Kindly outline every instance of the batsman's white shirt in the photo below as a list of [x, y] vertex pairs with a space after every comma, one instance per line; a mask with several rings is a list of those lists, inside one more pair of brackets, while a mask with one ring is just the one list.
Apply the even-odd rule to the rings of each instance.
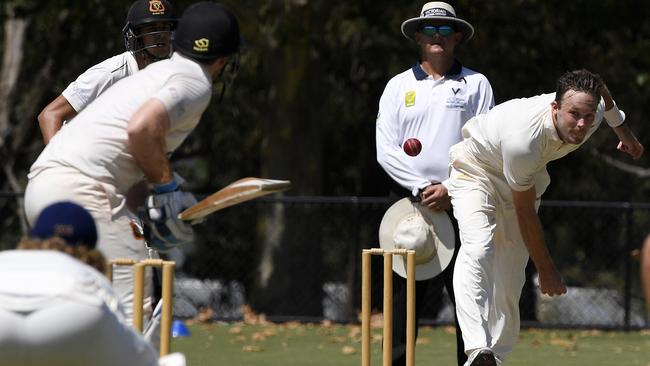
[[105, 277], [93, 268], [63, 253], [43, 250], [9, 250], [0, 253], [0, 366], [73, 365], [140, 365], [145, 366], [158, 365], [156, 351], [126, 324], [116, 295]]
[[[448, 178], [448, 155], [450, 147], [461, 140], [461, 128], [472, 117], [484, 113], [494, 106], [494, 99], [491, 87], [486, 77], [455, 62], [451, 70], [442, 78], [435, 80], [422, 69], [418, 62], [412, 68], [393, 77], [387, 84], [379, 102], [379, 110], [376, 122], [376, 145], [378, 162], [393, 180], [416, 195], [418, 191], [434, 182], [445, 182]], [[406, 154], [402, 148], [403, 142], [410, 138], [416, 138], [422, 143], [422, 150], [419, 155], [412, 157]]]
[[[551, 182], [545, 165], [575, 150], [581, 145], [564, 143], [559, 137], [552, 121], [551, 104], [555, 97], [555, 93], [512, 100], [496, 106], [489, 113], [470, 119], [463, 129], [463, 141], [453, 146], [450, 151], [451, 174], [448, 186], [458, 224], [462, 244], [456, 262], [454, 273], [454, 289], [456, 297], [456, 310], [468, 356], [474, 351], [486, 347], [493, 349], [500, 363], [512, 350], [519, 335], [519, 299], [525, 279], [525, 268], [528, 261], [528, 252], [520, 233], [511, 190], [522, 191], [535, 187], [538, 200]], [[604, 101], [597, 107], [597, 115], [583, 143], [596, 131], [603, 118]]]
[[169, 153], [173, 152], [195, 127], [210, 101], [212, 89], [211, 77], [205, 67], [176, 53], [170, 59], [157, 62], [127, 78], [122, 79], [103, 93], [92, 103], [84, 109], [55, 135], [32, 166], [28, 177], [32, 178], [44, 169], [57, 166], [72, 167], [87, 176], [115, 187], [118, 194], [124, 194], [135, 183], [141, 180], [144, 176], [128, 148], [128, 139], [127, 126], [132, 115], [150, 98], [155, 98], [161, 101], [167, 110], [170, 121], [170, 129], [165, 139]]
[[93, 66], [80, 75], [76, 80], [69, 84], [62, 94], [75, 110], [77, 112], [81, 111], [99, 95], [104, 91], [121, 79], [131, 75], [138, 71], [138, 66], [135, 57], [128, 51], [105, 60], [100, 63]]

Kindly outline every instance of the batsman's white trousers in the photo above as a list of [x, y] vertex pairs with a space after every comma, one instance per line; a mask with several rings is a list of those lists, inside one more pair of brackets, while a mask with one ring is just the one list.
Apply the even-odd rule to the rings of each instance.
[[[136, 238], [131, 224], [137, 217], [126, 208], [126, 200], [124, 196], [117, 193], [113, 186], [96, 180], [82, 174], [74, 168], [66, 167], [50, 167], [31, 175], [25, 193], [25, 212], [29, 224], [33, 225], [38, 215], [44, 208], [53, 203], [64, 200], [72, 201], [87, 209], [94, 218], [96, 222], [98, 233], [98, 241], [97, 248], [106, 256], [107, 260], [118, 258], [128, 258], [139, 260], [149, 258], [149, 254], [143, 240]], [[115, 266], [113, 273], [113, 286], [123, 305], [128, 323], [132, 325], [133, 317], [133, 285], [132, 266]], [[152, 273], [148, 268], [146, 272], [145, 285], [145, 313], [151, 314], [152, 308]]]
[[483, 348], [489, 348], [494, 352], [499, 364], [505, 359], [512, 350], [518, 338], [520, 327], [519, 300], [525, 280], [525, 268], [529, 258], [527, 249], [520, 233], [517, 218], [511, 201], [503, 198], [510, 194], [510, 189], [506, 183], [467, 156], [457, 144], [450, 153], [452, 166], [448, 190], [452, 200], [454, 214], [458, 222], [461, 241], [461, 246], [456, 260], [453, 281], [456, 300], [456, 310], [465, 345], [465, 351], [468, 356]]

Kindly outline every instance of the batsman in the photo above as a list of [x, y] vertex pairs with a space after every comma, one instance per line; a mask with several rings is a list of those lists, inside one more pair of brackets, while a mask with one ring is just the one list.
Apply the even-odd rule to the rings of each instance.
[[[232, 12], [224, 6], [214, 2], [198, 2], [187, 8], [177, 26], [173, 42], [174, 52], [170, 58], [152, 64], [131, 76], [119, 80], [60, 129], [51, 139], [30, 170], [25, 195], [25, 208], [28, 221], [32, 224], [43, 208], [56, 201], [67, 200], [75, 202], [87, 209], [95, 218], [99, 231], [98, 248], [110, 259], [121, 257], [142, 260], [149, 256], [148, 248], [136, 227], [139, 218], [127, 208], [126, 197], [128, 188], [145, 178], [150, 188], [150, 195], [146, 198], [144, 220], [151, 233], [148, 243], [152, 249], [163, 251], [194, 240], [193, 230], [191, 226], [177, 218], [177, 214], [196, 203], [192, 194], [183, 191], [170, 166], [169, 157], [195, 128], [211, 100], [213, 83], [222, 76], [231, 81], [233, 75], [228, 75], [229, 64], [237, 65], [241, 41], [238, 21]], [[132, 279], [129, 267], [116, 269], [113, 275], [115, 289], [128, 312], [127, 317], [132, 321]], [[145, 289], [145, 305], [151, 306], [152, 289], [150, 285]]]

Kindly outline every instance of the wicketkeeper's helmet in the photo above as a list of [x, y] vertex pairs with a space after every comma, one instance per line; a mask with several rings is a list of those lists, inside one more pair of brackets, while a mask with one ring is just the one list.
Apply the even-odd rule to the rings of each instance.
[[[143, 41], [143, 36], [165, 33], [169, 33], [169, 39], [177, 24], [177, 19], [175, 11], [171, 3], [166, 0], [138, 0], [133, 3], [128, 12], [126, 24], [122, 30], [126, 49], [134, 54], [140, 52], [146, 52], [148, 57], [154, 61], [157, 61], [163, 58], [168, 58], [171, 54], [171, 44], [167, 43], [168, 42], [145, 45]], [[140, 27], [157, 23], [168, 24], [168, 29], [144, 33], [139, 31]], [[157, 56], [148, 51], [151, 48], [168, 47], [168, 54], [164, 57]]]

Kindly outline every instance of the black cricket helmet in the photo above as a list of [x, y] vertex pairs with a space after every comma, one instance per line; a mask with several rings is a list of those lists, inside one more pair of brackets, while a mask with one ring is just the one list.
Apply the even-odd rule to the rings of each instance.
[[238, 20], [230, 10], [221, 4], [209, 1], [204, 1], [193, 4], [185, 10], [174, 35], [174, 49], [187, 56], [199, 61], [209, 61], [226, 56], [230, 56], [239, 52], [241, 40]]
[[[126, 49], [135, 55], [136, 53], [145, 52], [145, 56], [154, 61], [167, 58], [171, 55], [171, 39], [172, 33], [176, 27], [178, 20], [174, 8], [170, 2], [166, 0], [136, 0], [131, 6], [128, 13], [126, 24], [123, 29], [123, 33]], [[142, 32], [142, 28], [149, 25], [160, 25], [159, 29]], [[145, 36], [154, 39], [145, 44]]]

